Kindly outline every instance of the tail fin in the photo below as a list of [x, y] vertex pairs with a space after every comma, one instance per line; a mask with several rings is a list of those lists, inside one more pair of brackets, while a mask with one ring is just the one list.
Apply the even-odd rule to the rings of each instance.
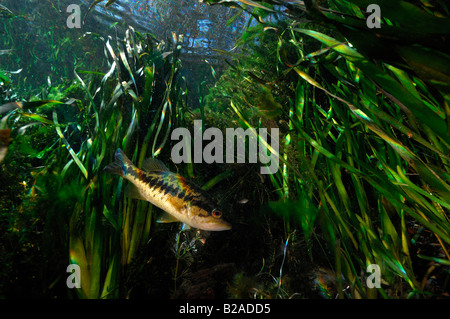
[[123, 152], [121, 149], [117, 149], [115, 153], [115, 161], [104, 168], [104, 171], [108, 173], [119, 175], [119, 176], [124, 177], [126, 173], [126, 166], [128, 165], [132, 165], [132, 163]]

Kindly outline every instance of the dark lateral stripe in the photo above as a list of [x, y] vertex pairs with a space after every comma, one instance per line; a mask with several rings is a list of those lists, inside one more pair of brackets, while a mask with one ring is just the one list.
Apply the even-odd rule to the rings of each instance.
[[164, 194], [169, 193], [173, 196], [177, 196], [178, 194], [178, 192], [176, 188], [172, 187], [169, 185], [168, 184], [164, 190]]
[[186, 195], [187, 194], [183, 191], [182, 191], [178, 193], [177, 197], [181, 199], [183, 199]]
[[148, 185], [152, 189], [156, 188], [165, 195], [168, 193], [173, 196], [178, 196], [180, 192], [182, 192], [177, 185], [170, 184], [167, 180], [164, 180], [164, 178], [146, 175], [144, 176], [143, 176], [141, 180]]
[[153, 183], [153, 179], [152, 177], [147, 175], [148, 176], [143, 177], [143, 182], [149, 185], [152, 185]]
[[159, 180], [155, 185], [157, 188], [161, 188], [164, 183], [163, 180]]
[[164, 194], [167, 194], [169, 191], [170, 186], [164, 183], [163, 183], [160, 189]]

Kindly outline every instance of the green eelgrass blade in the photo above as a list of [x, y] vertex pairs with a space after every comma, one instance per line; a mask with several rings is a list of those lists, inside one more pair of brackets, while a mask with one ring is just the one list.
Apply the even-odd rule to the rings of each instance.
[[116, 253], [109, 262], [109, 267], [103, 284], [103, 288], [100, 297], [101, 299], [118, 298], [118, 283], [120, 276], [119, 272], [120, 268], [119, 260]]
[[447, 135], [447, 125], [445, 120], [437, 114], [429, 111], [427, 106], [419, 99], [413, 95], [409, 94], [407, 89], [398, 82], [382, 71], [374, 64], [366, 59], [354, 49], [326, 35], [315, 31], [296, 29], [295, 30], [313, 37], [325, 44], [332, 47], [332, 49], [343, 55], [348, 60], [352, 62], [381, 87], [385, 90], [390, 93], [395, 103], [400, 103], [406, 107], [418, 118], [422, 121], [442, 139], [448, 144], [450, 144], [450, 136]]
[[119, 225], [117, 220], [116, 219], [113, 215], [111, 211], [108, 209], [106, 205], [104, 205], [103, 214], [106, 218], [112, 225], [117, 231], [120, 231]]
[[90, 276], [86, 254], [84, 246], [82, 239], [76, 236], [70, 236], [69, 246], [70, 260], [71, 264], [77, 264], [80, 268], [80, 281], [81, 289], [76, 289], [81, 298], [88, 298], [90, 294]]
[[87, 177], [88, 179], [88, 173], [86, 169], [80, 160], [71, 147], [69, 143], [65, 138], [59, 126], [57, 115], [55, 111], [53, 111], [53, 119], [55, 126], [57, 132], [59, 136], [75, 162], [82, 172], [86, 179]]
[[228, 178], [233, 175], [234, 171], [232, 170], [227, 170], [219, 174], [204, 184], [202, 187], [203, 190], [207, 190], [211, 189], [215, 185], [223, 180]]
[[425, 256], [421, 254], [417, 254], [417, 258], [418, 257], [422, 259], [435, 262], [446, 266], [450, 266], [450, 260], [439, 258], [435, 257]]
[[131, 235], [129, 245], [128, 252], [127, 264], [130, 264], [133, 258], [135, 258], [135, 254], [137, 250], [140, 246], [143, 241], [145, 242], [149, 239], [141, 237], [143, 236], [147, 218], [151, 220], [152, 216], [151, 212], [149, 213], [149, 203], [142, 201], [138, 201], [136, 205], [133, 219], [133, 223], [131, 229]]

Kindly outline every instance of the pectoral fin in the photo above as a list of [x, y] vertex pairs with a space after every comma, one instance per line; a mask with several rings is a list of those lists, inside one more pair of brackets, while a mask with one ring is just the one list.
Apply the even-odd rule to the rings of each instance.
[[190, 226], [184, 223], [182, 225], [181, 231], [191, 230], [190, 229], [192, 228]]
[[159, 214], [156, 221], [159, 223], [165, 223], [180, 222], [176, 218], [169, 214], [165, 212], [163, 212]]

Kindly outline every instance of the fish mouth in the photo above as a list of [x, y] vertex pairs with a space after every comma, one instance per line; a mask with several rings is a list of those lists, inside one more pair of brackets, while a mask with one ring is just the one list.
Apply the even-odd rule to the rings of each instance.
[[222, 225], [218, 228], [220, 229], [215, 229], [218, 231], [222, 231], [231, 230], [232, 228], [231, 224], [227, 223], [227, 224]]
[[232, 229], [232, 225], [229, 223], [225, 221], [223, 221], [219, 223], [214, 223], [210, 225], [209, 225], [208, 229], [204, 229], [206, 230], [215, 231], [223, 231], [230, 230]]

